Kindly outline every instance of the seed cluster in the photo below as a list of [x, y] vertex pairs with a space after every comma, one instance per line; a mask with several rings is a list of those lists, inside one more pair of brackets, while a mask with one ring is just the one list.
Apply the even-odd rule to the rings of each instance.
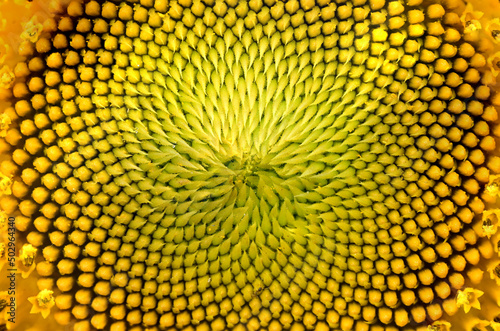
[[[71, 2], [65, 15], [45, 25], [47, 31], [32, 45], [24, 43], [20, 50], [29, 59], [15, 68], [18, 80], [11, 91], [18, 100], [9, 114], [13, 122], [4, 140], [13, 147], [12, 160], [2, 165], [14, 178], [12, 193], [20, 212], [27, 220], [27, 240], [44, 256], [36, 265], [41, 285], [54, 290], [57, 319], [65, 325], [75, 318], [77, 329], [141, 330], [145, 328], [219, 330], [261, 329], [374, 330], [414, 327], [456, 312], [456, 292], [464, 288], [464, 274], [480, 261], [482, 229], [474, 226], [485, 205], [479, 197], [483, 185], [490, 181], [490, 172], [500, 173], [500, 158], [486, 155], [497, 147], [491, 123], [497, 119], [494, 94], [481, 78], [486, 59], [461, 37], [464, 28], [456, 14], [446, 12], [440, 4], [422, 6], [420, 1], [355, 0], [351, 1], [280, 1], [143, 0], [134, 2]], [[1, 207], [12, 210], [13, 198], [3, 198]]]

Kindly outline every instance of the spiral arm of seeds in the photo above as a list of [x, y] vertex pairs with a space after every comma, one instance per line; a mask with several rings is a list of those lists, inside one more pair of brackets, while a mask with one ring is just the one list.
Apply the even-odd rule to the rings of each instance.
[[382, 0], [324, 1], [162, 1], [143, 0], [135, 2], [106, 1], [72, 2], [31, 48], [24, 44], [27, 61], [16, 66], [17, 81], [12, 90], [17, 101], [9, 114], [13, 122], [5, 139], [12, 151], [13, 196], [1, 200], [5, 210], [17, 208], [26, 220], [27, 240], [42, 252], [36, 268], [42, 285], [54, 290], [58, 320], [65, 325], [75, 320], [77, 329], [140, 330], [147, 328], [212, 330], [245, 329], [360, 329], [415, 327], [456, 312], [456, 292], [464, 288], [464, 274], [479, 262], [482, 229], [477, 217], [485, 207], [479, 195], [492, 174], [500, 171], [499, 158], [487, 154], [495, 148], [494, 123], [497, 117], [495, 93], [481, 80], [486, 58], [461, 36], [464, 28], [456, 14], [447, 13], [441, 5]]

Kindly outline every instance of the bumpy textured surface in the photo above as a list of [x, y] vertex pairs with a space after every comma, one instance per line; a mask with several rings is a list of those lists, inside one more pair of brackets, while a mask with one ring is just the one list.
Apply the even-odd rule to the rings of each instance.
[[[41, 252], [36, 268], [42, 283], [53, 289], [61, 321], [77, 320], [75, 329], [141, 330], [145, 328], [219, 330], [234, 329], [315, 329], [368, 330], [370, 324], [396, 329], [417, 327], [456, 312], [456, 291], [464, 289], [464, 274], [481, 258], [477, 244], [484, 228], [472, 226], [484, 206], [478, 194], [500, 168], [499, 159], [486, 154], [496, 146], [490, 123], [497, 119], [490, 88], [481, 82], [485, 58], [463, 39], [464, 27], [456, 14], [447, 14], [441, 5], [423, 5], [418, 1], [287, 1], [145, 1], [72, 3], [64, 15], [36, 41], [33, 55], [16, 69], [16, 75], [26, 80], [14, 84], [15, 108], [6, 141], [12, 146], [13, 196], [18, 199], [18, 211], [32, 222], [26, 223], [27, 240]], [[5, 209], [15, 204], [4, 199]]]

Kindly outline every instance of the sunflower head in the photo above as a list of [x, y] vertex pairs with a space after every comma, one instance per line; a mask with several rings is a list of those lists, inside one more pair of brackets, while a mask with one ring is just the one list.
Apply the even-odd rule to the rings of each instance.
[[[16, 65], [0, 69], [0, 86], [11, 94], [10, 103], [0, 115], [1, 150], [6, 152], [0, 168], [0, 207], [6, 215], [14, 215], [20, 235], [19, 267], [25, 278], [36, 268], [38, 294], [28, 299], [44, 318], [53, 310], [56, 320], [77, 330], [208, 329], [313, 329], [368, 330], [422, 327], [431, 330], [450, 330], [447, 315], [482, 307], [483, 258], [496, 265], [493, 242], [498, 239], [498, 209], [494, 208], [499, 191], [500, 159], [497, 154], [499, 95], [495, 89], [497, 72], [496, 23], [472, 6], [396, 0], [278, 1], [143, 0], [139, 1], [72, 1], [45, 22], [33, 18], [24, 25], [18, 53], [25, 58]], [[489, 270], [493, 279], [498, 276], [496, 266]]]

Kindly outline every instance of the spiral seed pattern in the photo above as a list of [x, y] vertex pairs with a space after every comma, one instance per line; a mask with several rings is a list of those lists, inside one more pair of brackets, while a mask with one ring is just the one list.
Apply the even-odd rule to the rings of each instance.
[[11, 149], [12, 196], [2, 199], [2, 207], [7, 211], [16, 205], [26, 221], [27, 240], [44, 255], [36, 267], [42, 283], [53, 289], [60, 322], [77, 321], [74, 329], [141, 330], [146, 328], [207, 330], [308, 329], [375, 330], [414, 327], [456, 312], [456, 292], [464, 288], [466, 274], [480, 261], [484, 222], [479, 216], [485, 207], [480, 194], [493, 173], [500, 172], [500, 158], [489, 154], [496, 146], [497, 96], [482, 79], [486, 61], [474, 44], [461, 38], [464, 30], [457, 15], [436, 4], [422, 6], [421, 1], [354, 0], [350, 1], [257, 1], [144, 0], [131, 2], [107, 1], [71, 2], [66, 14], [53, 21], [33, 46], [23, 45], [29, 59], [16, 68], [17, 81], [11, 89], [17, 101], [9, 113], [13, 122], [5, 138]]

